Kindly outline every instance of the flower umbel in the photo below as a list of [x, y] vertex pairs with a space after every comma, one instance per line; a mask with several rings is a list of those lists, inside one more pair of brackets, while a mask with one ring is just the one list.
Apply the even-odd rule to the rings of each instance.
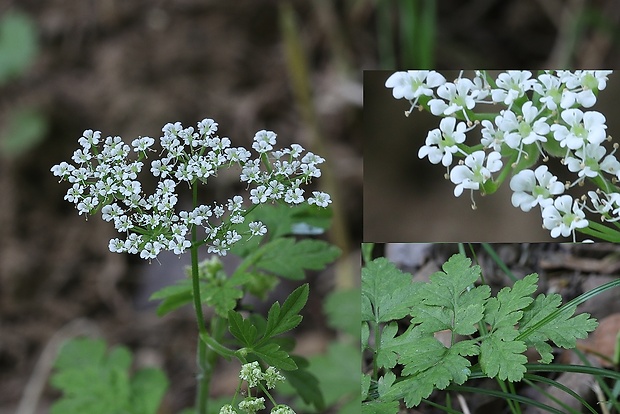
[[[274, 150], [277, 140], [275, 132], [263, 130], [256, 133], [252, 147], [258, 155], [252, 159], [252, 152], [242, 147], [233, 147], [230, 138], [216, 136], [219, 124], [208, 118], [198, 122], [196, 131], [193, 127], [184, 128], [179, 122], [166, 124], [162, 129], [163, 135], [159, 140], [160, 150], [155, 150], [155, 139], [148, 137], [135, 138], [129, 146], [119, 136], [102, 139], [99, 131], [86, 130], [78, 141], [81, 147], [72, 156], [73, 164], [62, 162], [50, 168], [53, 174], [73, 184], [64, 198], [74, 204], [80, 215], [92, 215], [101, 210], [103, 220], [113, 222], [115, 229], [127, 237], [111, 239], [109, 245], [111, 252], [139, 254], [142, 258], [150, 260], [156, 258], [160, 252], [167, 250], [180, 254], [192, 246], [190, 237], [193, 226], [202, 229], [207, 237], [197, 243], [207, 245], [210, 252], [225, 255], [230, 248], [245, 237], [260, 236], [267, 232], [266, 226], [256, 221], [241, 234], [236, 227], [244, 223], [244, 216], [254, 207], [244, 208], [244, 200], [249, 199], [253, 205], [276, 202], [295, 204], [305, 202], [326, 208], [331, 202], [330, 194], [314, 191], [312, 197], [306, 199], [303, 186], [321, 175], [319, 165], [324, 162], [323, 158], [310, 152], [303, 154], [304, 149], [296, 143], [289, 148]], [[249, 196], [236, 195], [224, 203], [214, 202], [210, 205], [198, 205], [189, 211], [177, 209], [179, 197], [175, 191], [180, 184], [192, 188], [217, 176], [219, 170], [235, 166], [240, 170], [239, 180], [247, 185]], [[146, 157], [159, 154], [150, 163], [150, 173], [159, 180], [154, 193], [146, 194], [138, 176], [142, 171]]]

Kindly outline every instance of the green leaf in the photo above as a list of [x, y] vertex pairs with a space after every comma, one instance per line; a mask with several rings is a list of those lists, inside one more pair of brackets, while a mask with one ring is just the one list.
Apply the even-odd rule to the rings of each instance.
[[285, 376], [289, 384], [294, 388], [296, 395], [300, 397], [304, 402], [305, 404], [312, 405], [320, 412], [325, 410], [326, 403], [321, 388], [322, 382], [320, 382], [315, 373], [307, 368], [311, 365], [304, 358], [297, 356], [291, 356], [291, 357], [299, 368], [296, 370], [286, 372]]
[[422, 350], [417, 346], [417, 341], [424, 337], [420, 329], [410, 326], [402, 335], [396, 336], [398, 329], [398, 325], [395, 321], [384, 327], [381, 337], [380, 345], [377, 352], [376, 361], [379, 367], [392, 368], [399, 362], [404, 353], [416, 355]]
[[361, 384], [362, 398], [364, 401], [368, 396], [368, 394], [371, 381], [371, 376], [366, 374], [362, 374]]
[[360, 297], [361, 293], [358, 287], [357, 289], [352, 289], [335, 291], [329, 294], [325, 300], [323, 306], [324, 311], [327, 317], [328, 325], [333, 328], [340, 331], [346, 332], [352, 336], [359, 338], [361, 317], [360, 310]]
[[445, 389], [450, 383], [463, 384], [471, 374], [469, 360], [463, 357], [478, 354], [478, 347], [471, 343], [460, 342], [451, 348], [446, 348], [436, 340], [436, 344], [429, 345], [433, 342], [427, 341], [430, 348], [425, 355], [439, 358], [434, 365], [426, 363], [420, 364], [417, 368], [424, 367], [424, 370], [416, 369], [414, 375], [404, 375], [403, 380], [395, 384], [381, 396], [384, 400], [404, 398], [407, 407], [417, 406], [423, 398], [427, 398], [434, 389]]
[[180, 307], [192, 302], [192, 291], [191, 280], [185, 279], [178, 282], [174, 285], [167, 286], [155, 292], [150, 296], [149, 300], [163, 299], [157, 309], [157, 315], [161, 317], [170, 312]]
[[0, 20], [0, 84], [6, 83], [9, 80], [25, 71], [35, 58], [37, 53], [37, 39], [36, 26], [30, 17], [26, 14], [14, 11], [6, 11]]
[[531, 296], [537, 289], [538, 276], [534, 273], [516, 282], [512, 288], [508, 287], [503, 288], [495, 298], [490, 298], [487, 303], [485, 311], [485, 322], [492, 326], [494, 330], [507, 326], [514, 327], [519, 321], [523, 314], [522, 310], [531, 304], [533, 300]]
[[237, 305], [237, 301], [243, 297], [243, 291], [239, 286], [243, 285], [251, 279], [251, 275], [247, 273], [235, 273], [232, 277], [221, 279], [200, 280], [201, 301], [212, 307], [219, 316], [226, 318], [229, 311], [234, 309]]
[[46, 118], [41, 112], [34, 108], [25, 107], [12, 110], [7, 119], [7, 124], [0, 133], [2, 139], [0, 142], [0, 150], [4, 156], [17, 156], [21, 155], [37, 145], [43, 140], [48, 127], [48, 123]]
[[244, 319], [242, 315], [238, 312], [232, 310], [228, 312], [229, 329], [230, 333], [246, 347], [252, 347], [255, 343], [257, 335], [257, 329], [250, 320]]
[[371, 401], [362, 403], [361, 412], [363, 414], [398, 414], [400, 406], [398, 401], [387, 401], [387, 402], [376, 400]]
[[[529, 346], [534, 346], [541, 356], [540, 362], [548, 363], [552, 361], [551, 347], [544, 342], [549, 340], [553, 341], [557, 346], [568, 349], [576, 347], [576, 339], [583, 339], [598, 326], [598, 322], [587, 313], [583, 313], [573, 317], [576, 307], [569, 307], [560, 312], [555, 318], [540, 327], [530, 335], [525, 338], [525, 343]], [[561, 301], [561, 296], [557, 294], [546, 295], [542, 294], [524, 311], [519, 331], [524, 332], [553, 313], [560, 307]]]
[[304, 272], [306, 269], [317, 270], [321, 270], [329, 263], [336, 259], [340, 254], [340, 250], [336, 247], [322, 240], [306, 239], [297, 241], [293, 238], [278, 238], [262, 246], [263, 253], [255, 264], [255, 266], [283, 277], [291, 279], [299, 280], [304, 278]]
[[129, 374], [131, 355], [125, 347], [116, 347], [106, 356], [106, 345], [102, 340], [74, 339], [63, 346], [55, 363], [56, 371], [51, 378], [51, 384], [63, 391], [63, 397], [54, 403], [50, 411], [53, 414], [80, 414], [86, 412], [96, 414], [124, 413], [139, 414], [155, 414], [167, 387], [167, 380], [162, 371], [155, 369], [147, 369], [137, 372], [132, 379]]
[[368, 346], [368, 341], [370, 333], [369, 328], [369, 326], [367, 322], [363, 322], [362, 324], [361, 331], [361, 351], [363, 352]]
[[[520, 381], [526, 371], [525, 365], [527, 362], [527, 357], [521, 353], [526, 351], [527, 347], [523, 341], [514, 341], [514, 335], [512, 339], [503, 340], [499, 335], [493, 335], [483, 341], [480, 347], [480, 364], [484, 373], [491, 378], [497, 377], [501, 380], [508, 380], [513, 382]], [[516, 337], [516, 330], [513, 330]]]
[[[236, 273], [231, 277], [227, 277], [222, 271], [216, 274], [204, 273], [206, 266], [203, 262], [201, 265], [203, 268], [199, 276], [200, 280], [199, 282], [202, 302], [214, 308], [215, 312], [221, 317], [226, 318], [229, 311], [234, 309], [237, 305], [237, 301], [243, 297], [243, 290], [239, 287], [249, 282], [253, 278], [251, 274], [242, 272]], [[163, 299], [157, 310], [158, 316], [162, 316], [180, 307], [192, 302], [193, 290], [191, 279], [187, 278], [177, 282], [175, 285], [165, 287], [152, 294], [149, 300]]]
[[146, 368], [137, 372], [134, 376], [131, 382], [131, 405], [132, 413], [139, 414], [156, 413], [168, 386], [168, 381], [165, 375], [161, 370], [152, 368]]
[[367, 264], [362, 270], [362, 319], [366, 321], [385, 322], [405, 317], [413, 306], [419, 302], [417, 295], [420, 285], [412, 283], [412, 276], [399, 270], [385, 258], [378, 258]]
[[516, 282], [512, 288], [506, 287], [501, 290], [497, 296], [488, 300], [485, 311], [485, 322], [490, 325], [490, 335], [481, 343], [480, 364], [483, 372], [491, 378], [497, 377], [501, 380], [520, 381], [526, 371], [527, 358], [522, 354], [527, 348], [525, 342], [515, 339], [519, 333], [514, 326], [522, 319], [523, 310], [533, 302], [531, 295], [536, 291], [538, 278], [537, 274], [532, 274]]
[[286, 351], [282, 350], [280, 346], [272, 341], [252, 348], [249, 351], [268, 364], [282, 370], [289, 371], [296, 370], [297, 366], [295, 362]]
[[490, 295], [490, 288], [486, 285], [474, 287], [473, 285], [481, 275], [479, 266], [471, 266], [471, 261], [463, 255], [454, 255], [442, 267], [444, 272], [439, 271], [430, 276], [430, 283], [425, 283], [420, 291], [421, 303], [411, 309], [412, 324], [420, 324], [423, 331], [432, 332], [448, 329], [459, 335], [470, 335], [477, 331], [477, 323], [481, 321], [484, 315], [484, 303]]
[[280, 303], [277, 301], [272, 305], [268, 313], [267, 324], [263, 338], [265, 340], [285, 332], [294, 328], [301, 322], [302, 318], [298, 313], [305, 305], [307, 301], [309, 292], [309, 286], [307, 283], [292, 291], [280, 309]]

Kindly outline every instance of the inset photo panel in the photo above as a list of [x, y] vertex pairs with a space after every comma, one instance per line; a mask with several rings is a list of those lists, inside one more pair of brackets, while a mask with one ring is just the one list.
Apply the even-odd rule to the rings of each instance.
[[438, 242], [481, 241], [489, 242], [584, 241], [620, 242], [620, 164], [616, 151], [619, 144], [615, 131], [620, 131], [620, 118], [615, 100], [620, 92], [620, 80], [612, 70], [436, 70], [408, 70], [404, 71], [364, 71], [364, 118], [366, 135], [364, 145], [364, 240], [392, 242]]
[[363, 246], [361, 347], [363, 352], [362, 369], [362, 413], [394, 414], [399, 413], [620, 413], [616, 383], [620, 378], [618, 371], [618, 335], [620, 325], [620, 245], [615, 243], [368, 243]]

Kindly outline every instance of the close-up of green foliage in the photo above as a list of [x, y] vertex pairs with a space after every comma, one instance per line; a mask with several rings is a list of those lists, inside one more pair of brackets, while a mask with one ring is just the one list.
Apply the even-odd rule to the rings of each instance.
[[[479, 267], [463, 254], [455, 254], [443, 265], [442, 270], [431, 275], [428, 282], [415, 282], [410, 274], [401, 271], [384, 257], [367, 261], [362, 272], [362, 348], [369, 364], [362, 374], [363, 413], [398, 413], [401, 400], [408, 407], [416, 407], [422, 402], [437, 406], [427, 398], [436, 390], [457, 390], [484, 393], [488, 390], [462, 387], [470, 379], [488, 377], [497, 381], [502, 391], [492, 391], [494, 395], [507, 401], [512, 412], [520, 412], [519, 403], [534, 405], [550, 412], [560, 412], [526, 397], [515, 394], [514, 384], [523, 381], [554, 381], [536, 377], [534, 372], [545, 371], [553, 359], [552, 346], [568, 349], [575, 348], [577, 339], [583, 339], [599, 325], [587, 312], [574, 315], [576, 306], [607, 290], [620, 286], [620, 280], [615, 280], [563, 304], [560, 294], [541, 294], [533, 296], [537, 289], [538, 275], [532, 272], [492, 296]], [[554, 365], [553, 370], [572, 370], [620, 380], [618, 372], [581, 366]], [[538, 364], [529, 364], [525, 353], [528, 348], [536, 349]], [[445, 412], [456, 412], [446, 405]]]

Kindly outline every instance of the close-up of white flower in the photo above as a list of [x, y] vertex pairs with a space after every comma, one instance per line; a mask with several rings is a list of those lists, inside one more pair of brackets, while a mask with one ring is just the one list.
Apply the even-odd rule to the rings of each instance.
[[510, 70], [506, 72], [499, 74], [496, 82], [497, 88], [492, 90], [491, 95], [493, 102], [502, 102], [510, 108], [514, 101], [519, 98], [523, 97], [525, 93], [533, 88], [536, 83], [536, 79], [531, 79], [532, 73], [526, 70], [524, 71]]
[[481, 144], [486, 148], [490, 148], [496, 151], [500, 152], [503, 142], [504, 144], [505, 132], [500, 129], [496, 129], [494, 124], [488, 120], [482, 120], [481, 123], [482, 127], [481, 132]]
[[478, 190], [482, 184], [491, 179], [492, 173], [500, 170], [502, 166], [501, 154], [497, 152], [492, 152], [487, 155], [484, 151], [476, 151], [466, 157], [463, 165], [455, 166], [450, 173], [450, 179], [456, 186], [453, 193], [457, 197], [461, 195], [464, 189]]
[[454, 81], [454, 83], [450, 82], [445, 83], [437, 88], [437, 95], [444, 99], [430, 99], [429, 104], [430, 110], [433, 115], [444, 115], [449, 116], [459, 111], [463, 111], [464, 116], [467, 120], [467, 115], [464, 109], [472, 110], [475, 106], [476, 102], [474, 98], [471, 94], [471, 91], [474, 86], [473, 82], [466, 78], [459, 78]]
[[545, 117], [537, 118], [540, 112], [530, 101], [523, 104], [522, 111], [523, 115], [518, 117], [511, 111], [506, 111], [502, 114], [504, 119], [497, 123], [500, 128], [505, 132], [504, 139], [509, 148], [518, 149], [521, 153], [523, 145], [547, 141], [546, 136], [550, 129]]
[[392, 89], [393, 98], [399, 99], [403, 98], [411, 101], [416, 100], [421, 96], [432, 96], [433, 92], [432, 88], [434, 88], [446, 82], [446, 79], [440, 74], [434, 71], [419, 70], [397, 71], [389, 77], [385, 82], [385, 86]]
[[436, 164], [440, 162], [446, 167], [452, 164], [453, 154], [460, 151], [457, 145], [463, 143], [466, 137], [465, 134], [467, 127], [463, 121], [458, 123], [455, 117], [446, 117], [441, 120], [439, 128], [433, 130], [428, 133], [425, 143], [418, 151], [418, 158], [428, 157], [431, 163]]
[[537, 205], [543, 208], [549, 205], [553, 204], [553, 196], [564, 193], [564, 184], [558, 181], [556, 177], [549, 171], [547, 165], [540, 165], [534, 171], [527, 169], [521, 171], [513, 176], [510, 182], [510, 187], [513, 192], [511, 200], [513, 206], [521, 208], [522, 211], [527, 212]]
[[542, 210], [543, 226], [550, 231], [551, 236], [554, 238], [561, 236], [566, 237], [573, 235], [573, 241], [575, 241], [575, 230], [579, 228], [583, 228], [588, 226], [588, 220], [585, 219], [585, 214], [582, 208], [579, 204], [579, 200], [575, 200], [569, 195], [562, 195], [554, 200], [553, 204], [547, 206]]
[[561, 147], [573, 150], [580, 148], [588, 143], [599, 145], [606, 139], [606, 120], [604, 115], [599, 112], [591, 111], [584, 112], [576, 108], [570, 108], [562, 111], [560, 115], [566, 125], [560, 124], [553, 124], [550, 128], [553, 133], [554, 138], [559, 142]]
[[569, 171], [578, 173], [579, 178], [578, 182], [581, 181], [587, 177], [595, 177], [600, 173], [601, 169], [600, 160], [605, 156], [606, 150], [603, 146], [596, 144], [588, 144], [578, 149], [574, 153], [575, 157], [571, 156], [565, 157], [565, 163]]

